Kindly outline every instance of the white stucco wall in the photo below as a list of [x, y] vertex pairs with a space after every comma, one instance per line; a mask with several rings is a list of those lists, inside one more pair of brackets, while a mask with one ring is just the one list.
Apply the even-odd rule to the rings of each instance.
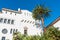
[[60, 29], [60, 20], [53, 25], [56, 29], [57, 27], [59, 31]]
[[[2, 18], [5, 19], [6, 18], [6, 19], [11, 19], [11, 20], [14, 20], [14, 24], [7, 24], [7, 23], [4, 23], [2, 22], [2, 23], [0, 23], [0, 40], [2, 37], [6, 37], [6, 39], [12, 40], [12, 37], [13, 37], [13, 33], [12, 34], [10, 34], [10, 31], [11, 29], [18, 29], [19, 32], [21, 32], [21, 34], [24, 34], [24, 27], [27, 27], [28, 29], [27, 29], [27, 35], [41, 35], [40, 33], [43, 33], [43, 30], [41, 28], [38, 27], [38, 29], [35, 24], [35, 20], [32, 18], [32, 13], [26, 10], [21, 10], [22, 12], [21, 14], [14, 13], [10, 14], [11, 12], [9, 12], [7, 11], [7, 14], [6, 11], [2, 10], [2, 14], [0, 14], [0, 18]], [[2, 29], [6, 28], [8, 31], [7, 34], [4, 34], [2, 33]], [[26, 21], [29, 21], [28, 23], [23, 21], [22, 23], [21, 20], [26, 20]], [[16, 15], [15, 14], [16, 14]], [[32, 21], [32, 22], [31, 21]], [[30, 22], [31, 22], [31, 23]], [[34, 23], [33, 23], [34, 22]]]

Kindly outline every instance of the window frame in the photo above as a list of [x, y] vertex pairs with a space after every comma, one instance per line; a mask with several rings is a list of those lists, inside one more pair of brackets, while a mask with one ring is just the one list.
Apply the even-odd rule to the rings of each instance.
[[11, 24], [14, 24], [14, 20], [11, 20]]
[[3, 18], [0, 18], [0, 22], [2, 23], [3, 22]]
[[8, 22], [7, 21], [7, 19], [4, 19], [4, 23]]

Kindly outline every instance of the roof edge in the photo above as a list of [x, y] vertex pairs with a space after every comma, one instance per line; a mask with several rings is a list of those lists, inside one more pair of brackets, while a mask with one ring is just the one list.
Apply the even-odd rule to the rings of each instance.
[[54, 24], [60, 20], [60, 16], [55, 19], [57, 20], [55, 20], [49, 24], [46, 28], [47, 28], [54, 25]]

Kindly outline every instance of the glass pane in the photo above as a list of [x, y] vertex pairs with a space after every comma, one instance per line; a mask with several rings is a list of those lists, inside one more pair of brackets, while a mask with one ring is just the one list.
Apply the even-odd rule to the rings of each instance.
[[11, 28], [10, 33], [12, 33], [12, 29]]
[[5, 40], [5, 37], [2, 37], [2, 40]]
[[24, 34], [27, 35], [27, 30], [24, 30]]
[[12, 19], [11, 24], [14, 24], [14, 20], [13, 21]]
[[10, 19], [8, 19], [8, 24], [10, 24]]
[[3, 18], [0, 18], [0, 22], [3, 22]]
[[14, 34], [16, 32], [14, 28], [13, 31]]
[[6, 23], [7, 19], [4, 19], [4, 23]]
[[8, 33], [7, 32], [7, 29], [3, 29], [2, 32], [4, 34]]

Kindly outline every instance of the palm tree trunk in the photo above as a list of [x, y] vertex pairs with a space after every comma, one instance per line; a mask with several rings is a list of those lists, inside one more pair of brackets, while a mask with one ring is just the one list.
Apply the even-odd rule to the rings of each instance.
[[43, 30], [44, 28], [44, 18], [42, 16], [41, 19]]

